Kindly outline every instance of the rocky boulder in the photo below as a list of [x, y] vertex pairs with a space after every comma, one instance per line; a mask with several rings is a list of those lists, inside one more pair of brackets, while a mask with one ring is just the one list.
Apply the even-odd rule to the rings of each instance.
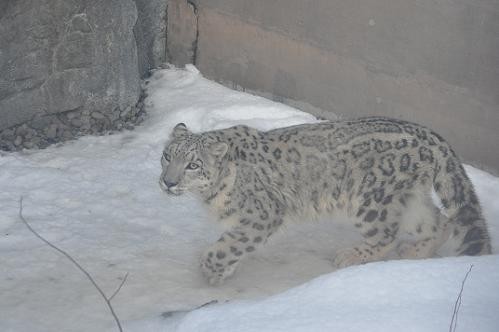
[[138, 12], [138, 19], [134, 29], [134, 33], [138, 51], [138, 59], [139, 71], [142, 78], [147, 77], [151, 69], [159, 67], [166, 62], [167, 15], [167, 8], [168, 0], [135, 0]]
[[136, 43], [133, 30], [137, 20], [137, 10], [133, 0], [1, 0], [0, 5], [0, 148], [6, 150], [43, 146], [53, 142], [67, 139], [81, 134], [98, 133], [111, 129], [118, 129], [136, 118], [137, 109], [136, 104], [141, 93]]

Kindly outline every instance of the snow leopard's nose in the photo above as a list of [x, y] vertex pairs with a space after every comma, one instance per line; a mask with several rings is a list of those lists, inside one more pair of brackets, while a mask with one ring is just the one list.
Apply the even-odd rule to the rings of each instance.
[[167, 188], [169, 189], [176, 186], [179, 183], [165, 180], [164, 182]]

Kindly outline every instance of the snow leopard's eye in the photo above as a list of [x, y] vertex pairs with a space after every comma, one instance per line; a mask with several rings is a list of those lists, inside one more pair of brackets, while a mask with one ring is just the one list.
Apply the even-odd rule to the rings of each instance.
[[194, 170], [200, 167], [199, 166], [199, 165], [195, 163], [192, 162], [188, 164], [186, 168], [186, 169], [190, 170]]
[[171, 160], [171, 157], [168, 153], [164, 152], [163, 154], [163, 158], [168, 162], [172, 161]]

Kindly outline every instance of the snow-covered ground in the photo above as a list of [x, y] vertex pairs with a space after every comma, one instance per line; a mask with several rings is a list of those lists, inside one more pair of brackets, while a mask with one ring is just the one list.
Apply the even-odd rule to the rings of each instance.
[[[267, 246], [245, 262], [234, 277], [221, 286], [211, 287], [203, 280], [197, 267], [199, 255], [219, 234], [216, 223], [196, 199], [188, 195], [174, 197], [163, 194], [158, 187], [161, 151], [171, 129], [177, 122], [184, 122], [194, 131], [216, 129], [242, 123], [262, 129], [316, 121], [313, 116], [265, 99], [230, 90], [203, 78], [192, 66], [187, 70], [170, 69], [156, 71], [148, 86], [148, 120], [134, 131], [102, 137], [87, 137], [44, 150], [0, 154], [0, 331], [112, 331], [116, 328], [103, 300], [87, 279], [64, 257], [35, 237], [19, 219], [19, 197], [24, 196], [24, 216], [35, 230], [78, 260], [94, 277], [109, 297], [127, 272], [128, 277], [123, 287], [111, 302], [127, 331], [447, 331], [461, 283], [470, 265], [474, 266], [465, 285], [458, 320], [457, 331], [499, 331], [499, 254], [481, 257], [442, 258], [417, 261], [394, 261], [374, 263], [335, 271], [331, 263], [335, 250], [356, 239], [352, 232], [327, 222], [292, 224], [274, 238]], [[467, 167], [483, 205], [495, 248], [499, 248], [499, 179], [471, 167]], [[188, 311], [212, 300], [219, 302], [193, 311]]]

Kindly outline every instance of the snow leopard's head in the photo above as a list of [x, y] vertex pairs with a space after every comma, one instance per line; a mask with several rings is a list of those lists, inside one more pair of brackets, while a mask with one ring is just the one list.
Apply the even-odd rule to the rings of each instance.
[[184, 123], [179, 123], [174, 128], [170, 138], [170, 142], [166, 146], [161, 157], [162, 171], [159, 182], [160, 186], [165, 192], [175, 195], [180, 195], [186, 191], [197, 193], [203, 193], [209, 191], [211, 187], [215, 184], [221, 171], [223, 157], [227, 154], [228, 144], [221, 142], [217, 142], [211, 135], [195, 134], [189, 131]]

